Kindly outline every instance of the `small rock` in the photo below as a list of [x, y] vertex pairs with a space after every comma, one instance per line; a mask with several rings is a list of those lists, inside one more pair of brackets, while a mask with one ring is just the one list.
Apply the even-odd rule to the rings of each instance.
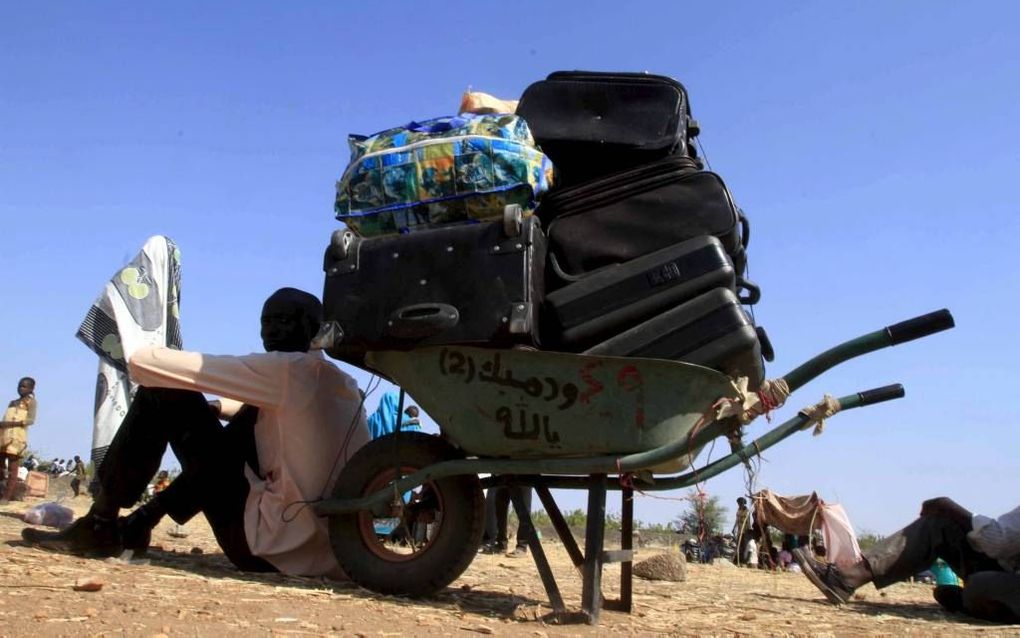
[[96, 617], [99, 613], [98, 609], [89, 607], [84, 610], [84, 615], [91, 618]]
[[99, 578], [91, 576], [87, 576], [85, 577], [81, 577], [76, 580], [73, 586], [74, 591], [94, 592], [102, 590], [103, 583]]
[[683, 556], [678, 553], [669, 552], [655, 555], [633, 565], [633, 574], [644, 579], [677, 582], [682, 582], [686, 580], [686, 562]]
[[192, 547], [190, 551], [191, 554], [196, 555], [200, 555], [204, 553], [204, 552], [201, 548], [197, 547]]
[[470, 584], [462, 584], [460, 588], [463, 591], [468, 592], [466, 591], [471, 591], [472, 588]]

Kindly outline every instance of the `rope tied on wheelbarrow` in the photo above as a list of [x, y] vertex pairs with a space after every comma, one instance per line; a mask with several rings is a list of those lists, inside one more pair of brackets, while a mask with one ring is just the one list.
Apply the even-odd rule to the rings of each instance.
[[805, 430], [812, 425], [814, 426], [813, 436], [819, 436], [824, 430], [824, 420], [839, 412], [843, 408], [838, 400], [830, 395], [826, 394], [821, 401], [814, 405], [802, 409], [798, 412], [809, 419], [800, 429]]
[[730, 417], [736, 417], [742, 425], [746, 425], [759, 416], [764, 415], [768, 418], [771, 411], [781, 407], [785, 402], [791, 392], [787, 383], [783, 378], [764, 380], [757, 391], [749, 391], [747, 388], [748, 378], [740, 377], [732, 383], [736, 394], [736, 398], [725, 397], [719, 400], [715, 405], [717, 421]]

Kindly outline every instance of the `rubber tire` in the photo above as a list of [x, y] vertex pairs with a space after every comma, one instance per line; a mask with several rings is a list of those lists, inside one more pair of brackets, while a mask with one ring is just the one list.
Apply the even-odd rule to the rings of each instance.
[[[461, 475], [437, 479], [431, 482], [444, 505], [441, 524], [432, 541], [416, 558], [397, 562], [384, 560], [367, 547], [365, 542], [378, 542], [376, 538], [364, 539], [356, 512], [329, 516], [329, 531], [332, 548], [340, 566], [353, 581], [366, 588], [382, 594], [415, 597], [429, 596], [445, 588], [464, 572], [476, 556], [484, 530], [484, 501], [480, 481], [476, 475]], [[464, 457], [461, 452], [437, 436], [416, 432], [407, 432], [378, 438], [362, 447], [341, 472], [333, 493], [334, 498], [352, 498], [364, 496], [365, 488], [380, 474], [391, 470], [397, 465], [421, 469], [440, 462]]]

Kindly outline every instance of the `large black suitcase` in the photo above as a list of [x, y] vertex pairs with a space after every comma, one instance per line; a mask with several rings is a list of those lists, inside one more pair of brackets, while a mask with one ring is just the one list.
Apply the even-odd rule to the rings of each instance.
[[749, 379], [748, 387], [753, 390], [757, 389], [765, 377], [762, 349], [758, 331], [733, 292], [725, 288], [716, 288], [587, 350], [589, 354], [608, 355], [677, 360], [713, 368], [733, 377], [743, 376]]
[[527, 87], [520, 100], [516, 113], [525, 118], [536, 141], [553, 162], [561, 184], [575, 183], [674, 154], [695, 156], [691, 141], [697, 133], [697, 124], [692, 120], [686, 89], [678, 82], [669, 77], [640, 73], [613, 73], [578, 71], [559, 71]]
[[622, 264], [608, 266], [566, 286], [547, 294], [543, 312], [543, 341], [546, 345], [555, 344], [561, 349], [583, 349], [636, 324], [665, 309], [670, 308], [717, 287], [735, 289], [736, 279], [733, 266], [719, 240], [710, 236], [702, 236], [654, 252]]
[[325, 281], [323, 299], [325, 319], [339, 325], [339, 339], [327, 350], [331, 356], [360, 365], [367, 350], [408, 349], [419, 346], [451, 343], [503, 347], [519, 344], [536, 345], [538, 330], [538, 310], [542, 299], [546, 243], [538, 219], [531, 217], [516, 225], [502, 222], [461, 225], [394, 236], [362, 239], [347, 231], [336, 231], [324, 258]]
[[720, 177], [713, 172], [699, 171], [689, 158], [672, 157], [574, 186], [547, 193], [537, 211], [547, 229], [551, 256], [558, 270], [568, 276], [580, 276], [608, 265], [623, 263], [700, 235], [712, 235], [718, 238], [729, 255], [739, 277], [745, 269], [749, 227], [745, 218], [735, 205], [729, 191]]

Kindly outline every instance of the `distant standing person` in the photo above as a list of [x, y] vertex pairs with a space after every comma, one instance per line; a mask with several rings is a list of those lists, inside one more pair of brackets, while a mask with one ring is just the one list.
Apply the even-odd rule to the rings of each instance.
[[18, 477], [18, 469], [21, 457], [27, 448], [27, 428], [35, 422], [37, 403], [34, 395], [35, 381], [32, 377], [24, 377], [19, 380], [17, 388], [18, 398], [10, 401], [0, 426], [0, 469], [5, 470], [5, 485], [0, 501], [14, 500]]
[[70, 483], [72, 489], [75, 497], [80, 496], [80, 489], [82, 482], [86, 480], [87, 476], [87, 471], [84, 464], [78, 455], [75, 455], [73, 459], [74, 464], [72, 469], [73, 473], [73, 477]]
[[745, 555], [748, 543], [751, 537], [750, 515], [746, 499], [743, 497], [736, 498], [737, 508], [732, 534], [737, 540], [737, 551], [735, 552], [736, 562], [739, 565], [741, 561], [745, 561]]

